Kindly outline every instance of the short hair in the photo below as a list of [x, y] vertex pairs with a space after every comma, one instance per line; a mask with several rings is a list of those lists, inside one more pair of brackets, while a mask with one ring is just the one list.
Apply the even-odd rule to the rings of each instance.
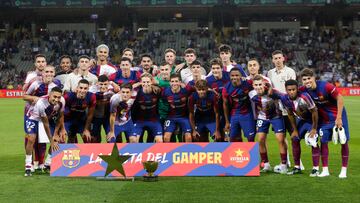
[[125, 52], [129, 51], [133, 54], [131, 55], [134, 55], [134, 53], [133, 49], [129, 48], [125, 48], [122, 52], [122, 54], [123, 56]]
[[120, 61], [120, 63], [124, 61], [128, 61], [131, 65], [132, 62], [130, 58], [126, 57], [122, 57]]
[[90, 85], [89, 81], [86, 79], [82, 79], [78, 82], [78, 86], [81, 84], [85, 84]]
[[62, 94], [62, 89], [60, 87], [56, 86], [52, 88], [50, 92], [57, 92]]
[[179, 75], [180, 74], [174, 73], [170, 75], [170, 80], [173, 78], [179, 78], [177, 79], [181, 80], [181, 76]]
[[232, 49], [231, 46], [230, 46], [226, 44], [221, 44], [223, 45], [220, 45], [218, 49], [219, 53], [222, 52], [228, 52], [232, 53]]
[[262, 75], [256, 75], [253, 79], [253, 81], [258, 81], [259, 80], [263, 81], [264, 79]]
[[293, 85], [296, 85], [298, 88], [298, 82], [296, 80], [290, 79], [285, 82], [285, 87]]
[[146, 73], [141, 74], [140, 78], [143, 79], [141, 78], [147, 77], [151, 79], [154, 77], [149, 73], [145, 72]]
[[200, 65], [201, 66], [202, 65], [200, 61], [199, 60], [195, 60], [195, 62], [194, 60], [190, 66], [190, 68], [195, 65]]
[[34, 61], [36, 61], [36, 59], [42, 57], [43, 59], [44, 57], [46, 61], [46, 59], [45, 55], [41, 54], [37, 54], [36, 56], [35, 54]]
[[282, 51], [280, 50], [276, 50], [272, 52], [272, 56], [279, 54], [284, 55]]
[[191, 48], [187, 48], [184, 52], [184, 55], [189, 54], [194, 54], [196, 56], [197, 55], [195, 49]]
[[255, 61], [259, 64], [260, 64], [259, 60], [256, 58], [251, 58], [247, 61], [249, 62], [250, 61]]
[[211, 60], [210, 63], [210, 67], [212, 67], [214, 65], [219, 65], [221, 68], [223, 66], [222, 62], [220, 58], [215, 58]]
[[108, 51], [106, 52], [109, 52], [109, 47], [105, 44], [99, 44], [101, 45], [97, 46], [96, 51], [96, 53], [98, 53], [100, 49], [104, 48]]
[[120, 87], [122, 90], [123, 88], [132, 90], [132, 85], [129, 83], [123, 83]]
[[104, 82], [109, 81], [109, 78], [105, 75], [100, 75], [98, 78], [98, 82]]
[[141, 62], [143, 58], [146, 57], [150, 58], [152, 61], [152, 56], [150, 54], [146, 53], [144, 55], [143, 53], [140, 57]]
[[229, 73], [237, 71], [238, 72], [242, 75], [240, 69], [237, 67], [233, 67], [230, 71]]
[[207, 81], [202, 79], [195, 82], [195, 88], [198, 89], [207, 89], [208, 88], [207, 83]]
[[51, 65], [46, 65], [44, 68], [44, 69], [49, 68], [53, 68], [51, 69], [55, 70], [55, 67]]
[[78, 57], [79, 62], [81, 60], [79, 59], [85, 58], [89, 60], [90, 60], [90, 57], [86, 55], [82, 55]]
[[308, 68], [305, 68], [301, 71], [300, 76], [302, 77], [306, 76], [304, 77], [310, 76], [311, 77], [315, 76], [314, 72], [312, 72], [314, 71]]
[[68, 55], [62, 55], [60, 58], [60, 62], [64, 59], [69, 59], [71, 64], [72, 62], [72, 57]]
[[169, 52], [174, 53], [172, 54], [176, 55], [176, 51], [175, 50], [171, 48], [167, 48], [166, 50], [165, 48], [164, 55]]

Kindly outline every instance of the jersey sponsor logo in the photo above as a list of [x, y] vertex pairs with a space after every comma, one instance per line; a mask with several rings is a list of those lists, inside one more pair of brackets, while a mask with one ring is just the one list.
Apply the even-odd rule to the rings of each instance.
[[80, 163], [80, 150], [64, 150], [63, 153], [62, 162], [63, 166], [67, 167], [68, 168], [73, 168], [77, 167]]

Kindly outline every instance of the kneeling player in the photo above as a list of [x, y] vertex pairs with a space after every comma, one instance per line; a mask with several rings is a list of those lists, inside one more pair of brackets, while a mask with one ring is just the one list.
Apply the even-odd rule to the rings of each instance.
[[282, 113], [279, 107], [279, 100], [274, 100], [267, 95], [266, 85], [264, 78], [260, 75], [258, 75], [253, 78], [253, 85], [254, 89], [249, 94], [252, 103], [254, 107], [254, 113], [257, 120], [257, 134], [259, 141], [261, 159], [264, 164], [262, 171], [265, 172], [270, 171], [271, 169], [268, 158], [265, 141], [271, 124], [275, 132], [276, 137], [278, 141], [280, 152], [281, 163], [280, 168], [277, 172], [283, 174], [287, 173], [287, 151], [285, 141], [285, 137], [284, 133], [285, 131], [284, 122], [282, 117]]
[[49, 96], [45, 96], [38, 99], [35, 105], [30, 108], [27, 114], [28, 118], [27, 117], [26, 123], [25, 130], [27, 138], [26, 147], [25, 172], [25, 176], [31, 176], [32, 168], [32, 153], [36, 137], [39, 133], [39, 123], [44, 126], [45, 133], [49, 140], [51, 145], [49, 151], [50, 152], [58, 150], [58, 145], [59, 135], [53, 135], [54, 131], [58, 133], [58, 129], [62, 126], [61, 123], [62, 119], [58, 119], [56, 123], [52, 122], [48, 122], [51, 121], [53, 117], [55, 117], [60, 114], [64, 111], [64, 106], [65, 102], [62, 96], [62, 91], [59, 87], [54, 87], [50, 92]]
[[320, 177], [324, 177], [330, 175], [328, 168], [328, 142], [333, 138], [334, 143], [338, 143], [338, 138], [341, 144], [342, 166], [339, 178], [347, 178], [347, 170], [349, 151], [348, 142], [350, 138], [346, 111], [344, 105], [343, 98], [338, 92], [335, 86], [330, 83], [323, 81], [316, 81], [315, 76], [313, 71], [309, 69], [304, 69], [301, 73], [301, 78], [304, 86], [299, 89], [306, 92], [311, 96], [315, 103], [318, 109], [319, 115], [319, 134], [321, 138], [321, 156], [323, 167], [322, 173], [317, 176]]
[[91, 137], [90, 132], [91, 122], [93, 119], [94, 112], [96, 105], [96, 95], [88, 92], [89, 88], [89, 82], [85, 79], [81, 79], [78, 83], [78, 85], [75, 92], [65, 92], [64, 97], [66, 102], [65, 107], [64, 119], [65, 123], [65, 128], [68, 134], [68, 143], [77, 143], [77, 136], [76, 138], [77, 133], [81, 134], [84, 143], [91, 143]]
[[144, 132], [146, 128], [148, 135], [147, 140], [153, 142], [155, 136], [155, 142], [163, 142], [162, 136], [162, 127], [160, 123], [160, 118], [158, 112], [158, 102], [161, 95], [160, 88], [157, 93], [154, 92], [152, 84], [153, 76], [149, 73], [143, 73], [141, 76], [141, 86], [138, 91], [133, 110], [134, 110], [133, 114], [134, 118], [134, 126], [133, 135], [139, 138]]
[[188, 106], [189, 108], [189, 118], [192, 129], [192, 133], [193, 137], [196, 141], [205, 142], [209, 142], [208, 132], [210, 132], [210, 135], [214, 137], [214, 140], [221, 140], [221, 135], [219, 131], [220, 121], [220, 117], [218, 111], [218, 101], [217, 97], [214, 92], [208, 91], [207, 80], [200, 80], [195, 83], [196, 92], [192, 93], [192, 94], [189, 98]]
[[[281, 99], [283, 105], [287, 110], [290, 122], [293, 129], [291, 135], [293, 156], [295, 165], [293, 170], [287, 174], [294, 174], [301, 173], [300, 164], [301, 151], [300, 140], [304, 138], [306, 133], [309, 133], [309, 138], [315, 139], [317, 132], [318, 116], [318, 112], [315, 104], [311, 97], [307, 92], [298, 92], [298, 82], [292, 79], [285, 82], [285, 87], [287, 94], [282, 94], [273, 90], [272, 97], [277, 99]], [[312, 147], [312, 151], [313, 169], [310, 175], [312, 177], [316, 177], [319, 173], [319, 167], [320, 149], [317, 145], [316, 147]]]
[[170, 142], [171, 137], [174, 131], [175, 131], [176, 125], [180, 125], [181, 130], [184, 134], [185, 142], [192, 142], [191, 128], [188, 117], [187, 98], [189, 94], [185, 88], [181, 88], [181, 80], [180, 75], [176, 74], [172, 74], [170, 78], [170, 87], [164, 89], [162, 93], [162, 98], [169, 103], [170, 109], [169, 107], [169, 112], [167, 116], [167, 120], [165, 122], [164, 131], [164, 142]]
[[133, 135], [133, 126], [134, 128], [133, 122], [131, 118], [131, 109], [136, 97], [136, 91], [133, 91], [131, 83], [126, 84], [122, 84], [121, 87], [120, 92], [112, 96], [110, 100], [110, 130], [107, 136], [107, 141], [112, 143], [117, 142], [122, 142], [122, 132], [124, 132], [127, 140], [128, 138], [131, 143], [137, 143], [137, 137]]

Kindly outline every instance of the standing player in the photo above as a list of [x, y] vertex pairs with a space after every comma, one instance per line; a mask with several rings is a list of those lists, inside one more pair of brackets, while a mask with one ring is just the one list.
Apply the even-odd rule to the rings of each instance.
[[134, 103], [136, 96], [136, 91], [134, 91], [131, 84], [127, 83], [121, 85], [120, 92], [112, 96], [110, 100], [110, 130], [107, 136], [107, 141], [112, 143], [117, 142], [122, 142], [122, 133], [123, 131], [127, 139], [132, 143], [137, 143], [137, 137], [133, 135], [133, 129], [134, 125], [131, 116], [131, 109]]
[[181, 82], [180, 75], [176, 74], [172, 74], [170, 78], [170, 87], [164, 89], [162, 93], [163, 99], [169, 103], [170, 108], [167, 116], [167, 120], [165, 121], [164, 132], [164, 142], [170, 142], [171, 137], [175, 130], [176, 125], [180, 125], [181, 130], [184, 134], [185, 142], [191, 142], [192, 140], [191, 132], [191, 128], [188, 117], [187, 104], [187, 98], [189, 94], [185, 88], [181, 88]]
[[108, 77], [117, 71], [117, 68], [112, 64], [108, 61], [109, 53], [109, 47], [105, 44], [101, 44], [96, 48], [96, 52], [97, 58], [96, 66], [92, 67], [90, 71], [93, 74], [97, 76], [104, 75], [105, 75]]
[[214, 140], [221, 140], [220, 127], [220, 119], [218, 107], [218, 99], [214, 92], [208, 91], [208, 87], [206, 81], [207, 80], [198, 80], [195, 84], [196, 92], [192, 93], [189, 99], [188, 105], [189, 111], [189, 118], [192, 129], [192, 137], [201, 142], [209, 142], [208, 132], [210, 132], [210, 136], [214, 137]]
[[287, 151], [285, 141], [285, 136], [284, 134], [285, 130], [284, 123], [281, 110], [279, 106], [279, 100], [275, 100], [268, 96], [267, 93], [266, 86], [264, 78], [260, 75], [258, 75], [253, 78], [253, 89], [249, 94], [251, 101], [254, 105], [254, 113], [257, 120], [257, 135], [259, 140], [259, 144], [261, 159], [264, 164], [262, 171], [266, 172], [271, 170], [270, 164], [269, 164], [265, 142], [269, 129], [271, 123], [274, 130], [279, 145], [281, 162], [280, 169], [279, 171], [274, 171], [283, 174], [287, 173]]
[[114, 90], [115, 90], [119, 91], [119, 87], [111, 81], [109, 81], [108, 77], [105, 75], [101, 75], [98, 77], [98, 81], [95, 86], [90, 87], [89, 91], [95, 94], [96, 96], [96, 105], [94, 113], [94, 117], [92, 121], [91, 128], [91, 142], [94, 143], [100, 143], [101, 141], [101, 128], [102, 126], [104, 130], [107, 135], [110, 129], [109, 125], [109, 121], [110, 111], [109, 113], [110, 105], [110, 99], [114, 94]]
[[345, 109], [342, 95], [339, 94], [335, 86], [330, 83], [323, 81], [316, 81], [314, 73], [312, 70], [305, 68], [301, 73], [301, 78], [304, 86], [299, 89], [306, 92], [311, 96], [315, 103], [318, 109], [319, 115], [319, 132], [321, 139], [321, 156], [323, 168], [322, 172], [317, 177], [324, 177], [330, 175], [328, 168], [328, 143], [332, 138], [336, 142], [339, 137], [341, 145], [342, 162], [342, 166], [339, 178], [347, 178], [347, 171], [349, 152], [348, 142], [350, 137], [349, 131], [346, 111]]
[[78, 86], [79, 81], [82, 79], [86, 79], [89, 83], [91, 85], [95, 85], [97, 81], [97, 76], [89, 72], [90, 66], [90, 59], [88, 56], [84, 55], [83, 55], [79, 57], [78, 66], [77, 64], [78, 69], [67, 76], [64, 86], [64, 91], [70, 91], [75, 92]]
[[140, 76], [141, 73], [136, 71], [131, 70], [132, 66], [131, 64], [131, 60], [129, 58], [123, 57], [121, 60], [120, 64], [120, 68], [117, 72], [112, 74], [109, 78], [109, 80], [113, 81], [119, 85], [120, 86], [123, 84], [128, 83], [133, 84], [139, 82]]
[[71, 57], [67, 55], [64, 55], [60, 57], [60, 72], [56, 73], [55, 78], [61, 82], [61, 84], [65, 84], [66, 79], [69, 74], [73, 71], [72, 68], [72, 59]]
[[232, 48], [230, 46], [226, 44], [221, 44], [218, 49], [219, 52], [219, 56], [222, 62], [224, 70], [227, 72], [231, 72], [230, 71], [234, 66], [231, 60], [232, 54]]
[[196, 60], [190, 65], [190, 69], [192, 73], [192, 80], [189, 81], [186, 86], [186, 89], [190, 91], [195, 91], [195, 85], [196, 81], [198, 81], [202, 79], [206, 79], [206, 76], [201, 74], [202, 67], [201, 66], [201, 62], [197, 60]]
[[[55, 83], [54, 80], [55, 72], [55, 68], [52, 66], [46, 66], [43, 71], [42, 74], [41, 80], [36, 80], [33, 82], [31, 84], [28, 88], [23, 97], [24, 100], [27, 101], [26, 106], [25, 108], [26, 112], [36, 103], [41, 96], [48, 95], [52, 88], [57, 87], [61, 86], [60, 85]], [[44, 161], [46, 150], [46, 144], [44, 143], [38, 143], [38, 141], [36, 138], [35, 143], [35, 167], [33, 168], [43, 170], [44, 168]], [[27, 117], [25, 114], [25, 119], [26, 121]], [[25, 142], [27, 142], [26, 140], [25, 138]]]
[[94, 112], [96, 105], [96, 95], [89, 92], [89, 87], [90, 83], [85, 79], [81, 79], [78, 83], [78, 85], [75, 92], [65, 92], [64, 97], [66, 102], [64, 116], [65, 128], [68, 134], [68, 143], [77, 143], [77, 136], [76, 138], [77, 133], [81, 134], [84, 143], [91, 143], [91, 137], [90, 133], [91, 129], [91, 123], [93, 119]]
[[[233, 68], [230, 72], [230, 82], [223, 88], [222, 92], [223, 104], [225, 120], [225, 132], [230, 132], [230, 141], [233, 142], [238, 140], [242, 141], [241, 132], [242, 128], [244, 132], [244, 136], [251, 142], [254, 141], [255, 135], [255, 122], [253, 118], [253, 114], [251, 110], [251, 106], [248, 94], [252, 89], [252, 85], [250, 81], [246, 80], [242, 80], [242, 76], [241, 71], [237, 68]], [[231, 120], [229, 119], [231, 114]]]
[[[279, 50], [277, 50], [272, 53], [272, 63], [274, 64], [275, 68], [271, 69], [268, 73], [268, 77], [269, 77], [274, 88], [284, 94], [286, 93], [285, 86], [285, 82], [290, 79], [296, 80], [296, 74], [294, 70], [284, 64], [285, 60], [283, 52]], [[283, 115], [283, 116], [284, 121], [286, 129], [290, 134], [292, 132], [291, 125], [289, 119], [287, 115], [287, 111], [283, 108], [281, 103], [280, 103]], [[290, 166], [291, 165], [289, 157], [288, 158], [288, 166]], [[286, 138], [285, 141], [288, 146], [287, 140]], [[285, 134], [286, 136], [286, 131]]]
[[150, 54], [142, 54], [140, 58], [140, 71], [143, 73], [149, 73], [154, 76], [156, 76], [157, 75], [159, 71], [157, 66], [153, 64], [153, 62], [152, 58]]
[[[318, 112], [314, 102], [309, 94], [305, 92], [298, 92], [298, 82], [295, 80], [287, 80], [285, 84], [287, 94], [278, 94], [274, 90], [271, 97], [281, 99], [283, 105], [288, 113], [289, 119], [293, 129], [291, 135], [293, 156], [294, 160], [294, 170], [287, 174], [296, 174], [301, 173], [300, 164], [301, 151], [300, 140], [304, 138], [306, 133], [309, 133], [309, 137], [314, 139], [317, 133], [318, 116]], [[319, 173], [320, 147], [312, 147], [312, 151], [313, 169], [310, 175], [312, 177], [316, 177]]]
[[141, 86], [138, 91], [133, 110], [134, 119], [134, 126], [133, 135], [139, 139], [143, 134], [146, 129], [148, 133], [148, 141], [153, 142], [155, 137], [155, 142], [163, 142], [162, 135], [162, 127], [160, 123], [158, 111], [158, 103], [161, 96], [161, 92], [156, 93], [153, 91], [152, 82], [153, 78], [150, 73], [143, 73], [141, 76]]
[[[193, 78], [190, 66], [196, 59], [197, 58], [195, 49], [189, 48], [184, 51], [184, 56], [185, 62], [180, 64], [176, 66], [176, 72], [180, 74], [182, 82], [186, 84], [193, 79]], [[206, 73], [205, 69], [201, 67], [201, 75], [206, 75]]]
[[31, 84], [33, 82], [37, 80], [41, 80], [42, 72], [47, 64], [45, 56], [41, 54], [39, 54], [35, 56], [34, 67], [35, 65], [35, 71], [32, 71], [28, 72], [23, 86], [23, 90], [26, 91], [27, 89]]
[[26, 153], [25, 164], [25, 176], [32, 176], [32, 153], [34, 146], [36, 138], [39, 132], [39, 121], [43, 125], [47, 136], [50, 141], [51, 146], [49, 150], [50, 152], [58, 150], [58, 145], [59, 135], [54, 134], [55, 128], [59, 129], [61, 120], [61, 119], [55, 123], [51, 122], [53, 117], [55, 117], [59, 114], [64, 111], [64, 99], [61, 97], [62, 93], [61, 88], [55, 87], [50, 91], [49, 96], [45, 96], [38, 99], [34, 106], [31, 107], [27, 113], [27, 117], [25, 129], [27, 140], [25, 144]]
[[247, 68], [249, 73], [249, 77], [248, 75], [247, 79], [253, 79], [256, 75], [260, 75], [270, 84], [271, 84], [271, 80], [267, 77], [262, 75], [259, 73], [260, 69], [260, 65], [259, 61], [255, 58], [251, 58], [251, 60], [250, 58], [247, 64]]

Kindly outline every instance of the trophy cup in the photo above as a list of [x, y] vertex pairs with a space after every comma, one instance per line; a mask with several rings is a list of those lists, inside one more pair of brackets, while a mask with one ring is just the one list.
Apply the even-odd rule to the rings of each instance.
[[145, 182], [154, 182], [158, 180], [158, 176], [153, 173], [157, 170], [158, 166], [158, 162], [156, 161], [145, 161], [144, 163], [143, 161], [143, 166], [146, 171], [148, 174], [143, 176]]

